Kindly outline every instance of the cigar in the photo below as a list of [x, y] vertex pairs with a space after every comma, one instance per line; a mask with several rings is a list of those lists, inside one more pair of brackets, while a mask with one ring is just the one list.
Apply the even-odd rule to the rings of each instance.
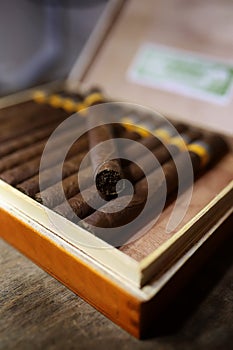
[[[186, 147], [183, 140], [189, 141], [189, 142], [201, 136], [201, 132], [193, 130], [189, 130], [184, 134], [180, 138], [178, 143], [177, 140], [171, 140], [172, 143], [166, 147], [161, 145], [159, 148], [155, 148], [151, 153], [156, 157], [158, 161], [157, 166], [151, 161], [151, 154], [147, 155], [142, 155], [139, 159], [142, 168], [138, 166], [136, 163], [132, 163], [124, 169], [124, 173], [129, 180], [133, 183], [135, 183], [145, 176], [144, 171], [146, 172], [146, 175], [155, 170], [159, 164], [163, 164], [173, 156], [173, 157], [180, 152]], [[81, 193], [79, 193], [69, 200], [68, 201], [68, 205], [66, 202], [59, 205], [54, 210], [61, 215], [71, 220], [75, 220], [76, 215], [81, 219], [82, 219], [89, 215], [95, 210], [85, 202]], [[91, 186], [91, 187], [84, 191], [90, 200], [90, 197], [97, 208], [102, 203], [96, 190], [95, 186]], [[90, 170], [87, 172], [83, 171], [79, 177], [84, 179], [86, 188], [91, 182], [90, 175], [88, 178], [87, 174], [90, 174]], [[72, 179], [75, 184], [75, 190], [79, 191], [78, 180]], [[49, 195], [55, 195], [55, 191]], [[73, 210], [74, 211], [70, 211], [69, 205]], [[67, 188], [66, 191], [67, 192], [71, 189]], [[47, 204], [47, 196], [45, 201]], [[64, 188], [64, 182], [63, 184], [63, 190]]]
[[[153, 136], [148, 138], [140, 139], [140, 142], [151, 150], [154, 148], [154, 154], [162, 165], [168, 158], [175, 154], [180, 148], [176, 145], [171, 144], [167, 148], [161, 145], [161, 141]], [[61, 190], [60, 183], [59, 183], [46, 189], [42, 193], [38, 193], [35, 195], [35, 199], [41, 202], [43, 197], [43, 204], [48, 207], [52, 208], [59, 205], [64, 198]], [[78, 175], [74, 174], [63, 180], [62, 186], [66, 198], [68, 199], [76, 195], [79, 191]], [[144, 174], [142, 170], [135, 164], [130, 164], [132, 165], [126, 168], [127, 178], [134, 182], [138, 181]], [[83, 188], [87, 188], [93, 182], [89, 175], [90, 173], [90, 167], [89, 169], [82, 171], [79, 175], [83, 182]], [[195, 131], [189, 131], [184, 134], [180, 135], [188, 142], [200, 136], [200, 133]], [[133, 139], [138, 138], [139, 134], [134, 132], [129, 131], [123, 128], [119, 136]], [[141, 161], [144, 161], [143, 169], [147, 169], [147, 171], [150, 171], [150, 168], [153, 163], [151, 163], [151, 158], [147, 156], [141, 154]], [[29, 191], [24, 188], [23, 191], [29, 194], [33, 196], [35, 192], [31, 190], [30, 194]], [[183, 125], [182, 127], [178, 127], [180, 130], [183, 129]], [[160, 151], [158, 146], [158, 145], [160, 145]], [[130, 146], [129, 148], [129, 155], [130, 153]], [[38, 189], [38, 186], [35, 188]]]
[[39, 108], [39, 110], [34, 113], [29, 119], [24, 120], [23, 115], [23, 111], [19, 111], [19, 116], [17, 119], [17, 115], [9, 121], [9, 124], [1, 128], [0, 133], [0, 142], [4, 142], [19, 136], [27, 134], [40, 127], [46, 125], [50, 124], [60, 120], [60, 122], [65, 119], [69, 115], [65, 111], [61, 110], [56, 110], [49, 106], [43, 106], [43, 109]]
[[138, 132], [141, 136], [146, 137], [150, 136], [155, 130], [164, 124], [164, 119], [160, 117], [156, 118], [152, 117], [153, 116], [145, 115], [143, 116], [138, 113], [134, 111], [133, 111], [129, 113], [128, 112], [126, 117], [123, 117], [121, 121], [122, 121], [127, 129], [131, 131], [133, 130]]
[[[123, 174], [120, 160], [119, 159], [114, 141], [113, 140], [109, 142], [109, 147], [100, 147], [100, 151], [93, 150], [91, 153], [91, 158], [96, 185], [97, 189], [103, 198], [108, 199], [112, 198], [117, 195], [116, 186], [119, 181], [123, 179]], [[93, 128], [89, 130], [89, 144], [91, 149], [102, 142], [113, 139], [112, 133], [111, 126], [107, 124]], [[147, 142], [145, 140], [145, 146], [148, 142], [149, 147], [152, 147], [151, 143], [156, 146], [162, 144], [165, 134], [166, 138], [174, 136], [174, 130], [168, 126], [164, 126], [154, 132], [157, 138], [149, 137]], [[178, 128], [181, 132], [187, 128], [185, 124], [179, 124]], [[131, 153], [134, 145], [126, 151], [126, 157]], [[123, 188], [124, 182], [121, 182], [121, 191]]]
[[[87, 213], [93, 213], [94, 209], [84, 200], [82, 194], [80, 193], [75, 196], [71, 198], [66, 202], [64, 202], [61, 204], [55, 207], [53, 210], [62, 216], [72, 221], [76, 222], [78, 215], [78, 220], [83, 218], [87, 216]], [[97, 191], [96, 192], [96, 188], [94, 185], [83, 191], [83, 196], [85, 193], [85, 198], [87, 198], [91, 200], [95, 203], [96, 206], [101, 206], [102, 200]], [[71, 206], [72, 210], [69, 210]]]
[[0, 123], [9, 122], [10, 119], [13, 118], [19, 114], [19, 110], [21, 113], [22, 109], [24, 112], [24, 116], [29, 115], [31, 115], [35, 113], [35, 102], [31, 100], [23, 102], [10, 106], [5, 107], [0, 110]]
[[[36, 175], [25, 181], [17, 185], [17, 189], [29, 196], [33, 198], [36, 194], [36, 200], [42, 203], [42, 198], [46, 197], [47, 201], [43, 204], [49, 206], [49, 203], [54, 201], [53, 198], [60, 195], [59, 186], [53, 185], [55, 186], [51, 186], [58, 181], [60, 165], [56, 165], [52, 167], [47, 169], [46, 169], [39, 174], [41, 175]], [[64, 162], [62, 170], [62, 174], [63, 178], [67, 178], [72, 191], [74, 190], [75, 185], [77, 182], [77, 172], [82, 161], [87, 152], [84, 151]], [[46, 188], [43, 192], [43, 194], [41, 197], [41, 193], [37, 193], [40, 191], [40, 185], [41, 189]], [[74, 174], [73, 178], [69, 175]], [[70, 190], [68, 187], [66, 191]]]
[[[70, 168], [73, 175], [67, 176], [62, 182], [62, 184], [59, 182], [51, 186], [40, 192], [39, 191], [39, 187], [37, 179], [36, 185], [32, 186], [33, 184], [23, 183], [16, 187], [27, 194], [31, 196], [35, 195], [35, 199], [39, 202], [50, 208], [57, 206], [64, 200], [63, 194], [64, 192], [65, 197], [68, 199], [76, 195], [80, 191], [77, 172], [78, 170], [76, 166], [77, 163], [74, 163]], [[83, 182], [83, 187], [88, 187], [91, 185], [92, 181], [90, 174], [92, 170], [91, 166], [87, 168], [80, 171], [79, 175]], [[45, 184], [49, 186], [49, 181]], [[63, 189], [63, 192], [61, 192], [61, 185]], [[64, 167], [63, 169], [63, 176], [64, 174]], [[66, 174], [69, 172], [65, 172], [65, 176]]]
[[[42, 185], [45, 187], [50, 186], [40, 193], [39, 193], [39, 179], [31, 179], [17, 186], [17, 188], [32, 197], [35, 195], [35, 199], [39, 202], [50, 208], [52, 208], [60, 204], [64, 199], [63, 194], [61, 191], [61, 184], [56, 182], [56, 177], [52, 176], [52, 174], [56, 173], [56, 169], [52, 169], [51, 174], [48, 170], [48, 181]], [[64, 163], [63, 170], [63, 177], [64, 179], [62, 183], [63, 191], [67, 199], [71, 198], [79, 192], [79, 186], [77, 172], [79, 164], [76, 160], [72, 166], [71, 165], [72, 158], [70, 161]], [[91, 171], [91, 165], [87, 169], [80, 170], [79, 176], [82, 180], [82, 185], [84, 188], [89, 187], [92, 182], [92, 178], [90, 177]], [[128, 131], [128, 130], [123, 127], [123, 128], [118, 136], [123, 138], [127, 138], [133, 140], [138, 140], [140, 136], [138, 133]], [[41, 178], [45, 179], [47, 178], [44, 174]], [[68, 168], [67, 170], [67, 165], [69, 162]], [[54, 183], [53, 187], [51, 185]]]
[[56, 108], [61, 108], [67, 111], [68, 112], [74, 112], [78, 102], [79, 104], [83, 99], [83, 95], [79, 93], [71, 93], [63, 91], [64, 92], [60, 92], [54, 93], [49, 96], [48, 97], [48, 103], [52, 106]]
[[[9, 169], [11, 169], [16, 166], [31, 159], [41, 155], [47, 142], [48, 142], [48, 137], [31, 145], [27, 146], [4, 157], [0, 159], [0, 173]], [[75, 138], [78, 127], [80, 129], [83, 122], [84, 121], [80, 120], [71, 123], [67, 124], [67, 128], [62, 128], [60, 132], [57, 133], [47, 146], [50, 150], [52, 150], [65, 144], [69, 142], [72, 138]]]
[[1, 145], [0, 152], [0, 157], [2, 157], [14, 152], [27, 146], [32, 145], [44, 139], [48, 138], [60, 123], [60, 119], [58, 122], [52, 123], [48, 125], [40, 127], [33, 132], [28, 135], [20, 136], [13, 139], [14, 140], [7, 141]]
[[[157, 160], [157, 166], [161, 165], [167, 162], [171, 158], [176, 156], [180, 152], [187, 150], [186, 144], [187, 144], [197, 139], [202, 137], [202, 133], [199, 131], [193, 130], [189, 130], [177, 137], [171, 138], [166, 146], [162, 145], [151, 150], [151, 152]], [[147, 153], [139, 158], [140, 162], [140, 168], [136, 163], [132, 163], [124, 169], [124, 173], [127, 179], [134, 183], [138, 181], [143, 177], [151, 172], [155, 170], [156, 166], [151, 160], [151, 155]], [[146, 174], [143, 172], [146, 171]]]
[[[9, 184], [16, 185], [35, 175], [39, 172], [40, 166], [41, 157], [39, 156], [24, 164], [19, 165], [9, 170], [7, 170], [0, 174], [0, 178]], [[73, 156], [81, 152], [87, 151], [88, 141], [87, 136], [85, 133], [78, 141], [73, 144], [68, 153], [66, 159], [68, 159]], [[48, 152], [46, 162], [46, 168], [51, 167], [60, 162], [63, 163], [64, 159], [60, 159], [63, 157], [61, 150], [56, 148], [54, 151]]]
[[[98, 235], [101, 239], [109, 240], [106, 234], [101, 234], [101, 230], [96, 229], [99, 227], [105, 228], [118, 227], [122, 226], [130, 222], [136, 218], [145, 205], [147, 198], [154, 198], [156, 203], [159, 203], [164, 188], [167, 188], [167, 194], [168, 196], [177, 189], [178, 183], [178, 177], [176, 165], [177, 163], [179, 169], [185, 174], [187, 169], [187, 154], [189, 154], [192, 164], [195, 177], [197, 176], [202, 169], [208, 167], [222, 157], [228, 151], [228, 146], [222, 137], [218, 135], [212, 135], [202, 139], [202, 140], [195, 141], [188, 146], [188, 150], [178, 154], [176, 158], [176, 164], [173, 159], [166, 163], [162, 168], [165, 177], [165, 181], [161, 171], [158, 169], [152, 172], [149, 176], [150, 177], [144, 178], [135, 184], [135, 193], [129, 205], [125, 209], [118, 212], [111, 213], [106, 211], [111, 211], [111, 207], [115, 208], [125, 202], [126, 202], [127, 198], [121, 197], [111, 201], [101, 208], [102, 211], [96, 211], [81, 222], [82, 226]], [[147, 193], [148, 188], [146, 183], [151, 180], [154, 184], [151, 193]], [[156, 206], [150, 209], [153, 215], [156, 211]], [[130, 237], [121, 237], [121, 241]], [[111, 243], [113, 238], [109, 235]], [[118, 238], [114, 237], [115, 243]]]
[[[164, 145], [164, 138], [166, 138], [166, 141], [169, 142], [170, 138], [174, 137], [174, 129], [167, 126], [165, 127], [161, 126], [158, 130], [154, 130], [155, 134], [150, 136], [144, 137], [140, 140], [140, 143], [148, 149], [151, 150]], [[124, 156], [125, 157], [131, 159], [133, 159], [135, 155], [135, 145], [133, 144], [127, 148], [123, 150]], [[180, 123], [176, 125], [176, 129], [178, 133], [183, 133], [187, 130], [187, 126], [184, 123]], [[142, 157], [140, 156], [144, 155], [145, 150], [142, 149], [144, 148], [138, 148], [137, 151], [137, 157]], [[156, 132], [157, 131], [159, 136], [157, 138]]]
[[[35, 196], [35, 199], [42, 203], [42, 197], [43, 199], [43, 204], [48, 207], [52, 208], [60, 204], [64, 198], [60, 190], [61, 188], [60, 182], [46, 189], [41, 193], [37, 193]], [[76, 173], [76, 167], [74, 170], [74, 174], [64, 179], [62, 183], [63, 190], [66, 198], [68, 199], [76, 195], [80, 190], [78, 181], [78, 177]], [[87, 187], [92, 183], [92, 179], [90, 176], [90, 167], [87, 168], [80, 171], [79, 176], [82, 180], [83, 189]], [[36, 190], [38, 192], [39, 184], [38, 186], [38, 179], [37, 182], [33, 183], [35, 187], [32, 187], [32, 184], [21, 184], [17, 187], [25, 193], [33, 197]], [[147, 145], [152, 147], [155, 138], [153, 136], [152, 139], [147, 142]], [[144, 142], [145, 140], [141, 138], [140, 142]], [[135, 136], [135, 134], [134, 134], [130, 136]], [[138, 137], [138, 134], [136, 134], [136, 137]], [[129, 131], [128, 133], [132, 134]], [[27, 181], [28, 182], [31, 180]], [[30, 185], [30, 190], [29, 188]]]
[[51, 94], [45, 91], [41, 91], [39, 90], [34, 93], [34, 99], [37, 103], [48, 104], [55, 108], [60, 108], [68, 112], [68, 113], [72, 113], [79, 112], [89, 107], [99, 103], [106, 102], [106, 99], [99, 88], [93, 88], [95, 89], [90, 89], [87, 93], [83, 95], [79, 93], [75, 93], [63, 91], [54, 93]]
[[[91, 149], [90, 156], [97, 189], [103, 198], [109, 199], [117, 195], [117, 191], [116, 186], [119, 181], [123, 178], [123, 174], [120, 161], [118, 155], [117, 149], [114, 142], [113, 137], [113, 133], [112, 126], [108, 124], [103, 125], [90, 129], [90, 127], [88, 133], [89, 143], [89, 148]], [[108, 141], [108, 148], [105, 144], [101, 146], [101, 143], [107, 141]], [[99, 144], [99, 150], [92, 149]]]

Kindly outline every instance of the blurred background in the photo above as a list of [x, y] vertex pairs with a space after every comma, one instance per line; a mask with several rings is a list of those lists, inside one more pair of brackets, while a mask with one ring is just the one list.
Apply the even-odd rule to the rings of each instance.
[[0, 95], [4, 95], [39, 84], [66, 77], [93, 29], [105, 7], [107, 0], [6, 0], [0, 2]]

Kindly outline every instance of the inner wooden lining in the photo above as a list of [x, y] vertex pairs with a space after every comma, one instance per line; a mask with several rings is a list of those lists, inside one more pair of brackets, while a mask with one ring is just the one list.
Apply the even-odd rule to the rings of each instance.
[[137, 240], [127, 245], [127, 244], [123, 246], [119, 249], [134, 259], [140, 261], [154, 251], [181, 229], [186, 224], [198, 214], [203, 209], [204, 209], [209, 202], [219, 195], [219, 194], [233, 179], [233, 154], [228, 154], [210, 170], [199, 178], [194, 184], [191, 202], [187, 212], [182, 222], [178, 225], [176, 229], [169, 233], [167, 233], [166, 228], [170, 216], [174, 206], [174, 203], [170, 204], [161, 214], [156, 224], [145, 234]]

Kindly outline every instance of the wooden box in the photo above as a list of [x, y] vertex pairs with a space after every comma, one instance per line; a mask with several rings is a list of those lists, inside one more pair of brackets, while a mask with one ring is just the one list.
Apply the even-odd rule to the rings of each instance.
[[[118, 249], [114, 248], [88, 232], [51, 211], [50, 215], [56, 220], [56, 227], [52, 224], [43, 206], [0, 180], [0, 208], [1, 236], [49, 273], [130, 333], [137, 337], [145, 336], [153, 322], [179, 289], [189, 278], [202, 259], [226, 234], [219, 229], [232, 212], [233, 194], [233, 157], [230, 152], [218, 164], [196, 181], [190, 206], [183, 220], [175, 230], [165, 234], [166, 225], [173, 208], [173, 203], [167, 207], [154, 227], [139, 239]], [[231, 143], [233, 126], [231, 115], [233, 97], [227, 105], [217, 105], [182, 95], [134, 83], [127, 78], [127, 71], [140, 45], [149, 41], [182, 49], [205, 53], [226, 61], [233, 58], [233, 54], [230, 37], [226, 36], [223, 44], [221, 36], [214, 45], [211, 39], [212, 28], [208, 29], [201, 39], [194, 30], [197, 30], [196, 19], [201, 9], [196, 5], [173, 0], [168, 8], [163, 1], [148, 0], [144, 2], [136, 0], [122, 1], [111, 1], [81, 56], [77, 61], [66, 83], [67, 88], [71, 90], [82, 89], [97, 85], [102, 87], [108, 95], [119, 101], [130, 101], [151, 107], [172, 118], [185, 121], [206, 129], [221, 130]], [[31, 98], [31, 91], [0, 99], [0, 106], [4, 107]], [[218, 1], [208, 1], [204, 4], [214, 17], [218, 7]], [[224, 32], [226, 21], [223, 13], [219, 18], [219, 28]], [[227, 12], [228, 6], [226, 0], [222, 8]], [[171, 31], [172, 24], [176, 25], [177, 31]], [[184, 12], [174, 11], [178, 5]]]

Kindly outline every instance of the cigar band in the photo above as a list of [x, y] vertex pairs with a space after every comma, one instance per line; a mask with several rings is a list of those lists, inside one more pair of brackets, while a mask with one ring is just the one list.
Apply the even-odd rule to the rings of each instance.
[[104, 96], [100, 93], [91, 93], [91, 94], [87, 96], [84, 100], [84, 105], [85, 103], [86, 107], [88, 107], [96, 103], [103, 102], [105, 100]]
[[177, 146], [181, 151], [183, 151], [187, 150], [187, 146], [185, 141], [182, 137], [178, 136], [170, 138], [169, 143], [169, 144]]
[[63, 106], [63, 98], [58, 94], [51, 94], [53, 95], [49, 96], [48, 101], [51, 106], [55, 108], [62, 108]]
[[171, 132], [169, 132], [169, 130], [161, 128], [162, 129], [155, 129], [153, 133], [154, 133], [155, 136], [161, 139], [166, 142], [169, 142], [172, 135], [171, 136]]
[[70, 112], [75, 112], [76, 110], [76, 105], [77, 105], [74, 100], [73, 100], [70, 98], [67, 98], [63, 99], [63, 101], [62, 107], [65, 111]]
[[47, 94], [43, 91], [38, 90], [34, 92], [32, 98], [34, 101], [40, 104], [46, 103], [48, 98]]
[[208, 164], [210, 157], [210, 152], [207, 144], [201, 141], [193, 143], [192, 143], [187, 146], [188, 151], [190, 151], [196, 154], [200, 157], [201, 161], [201, 166], [203, 167], [207, 165], [205, 164]]
[[86, 116], [87, 114], [87, 108], [89, 107], [84, 104], [86, 103], [82, 103], [80, 102], [81, 103], [76, 103], [75, 107], [75, 111], [77, 112], [82, 116]]
[[150, 132], [139, 125], [132, 124], [128, 123], [122, 123], [122, 124], [128, 131], [132, 131], [137, 133], [141, 136], [143, 137], [147, 137], [151, 135], [151, 133]]

